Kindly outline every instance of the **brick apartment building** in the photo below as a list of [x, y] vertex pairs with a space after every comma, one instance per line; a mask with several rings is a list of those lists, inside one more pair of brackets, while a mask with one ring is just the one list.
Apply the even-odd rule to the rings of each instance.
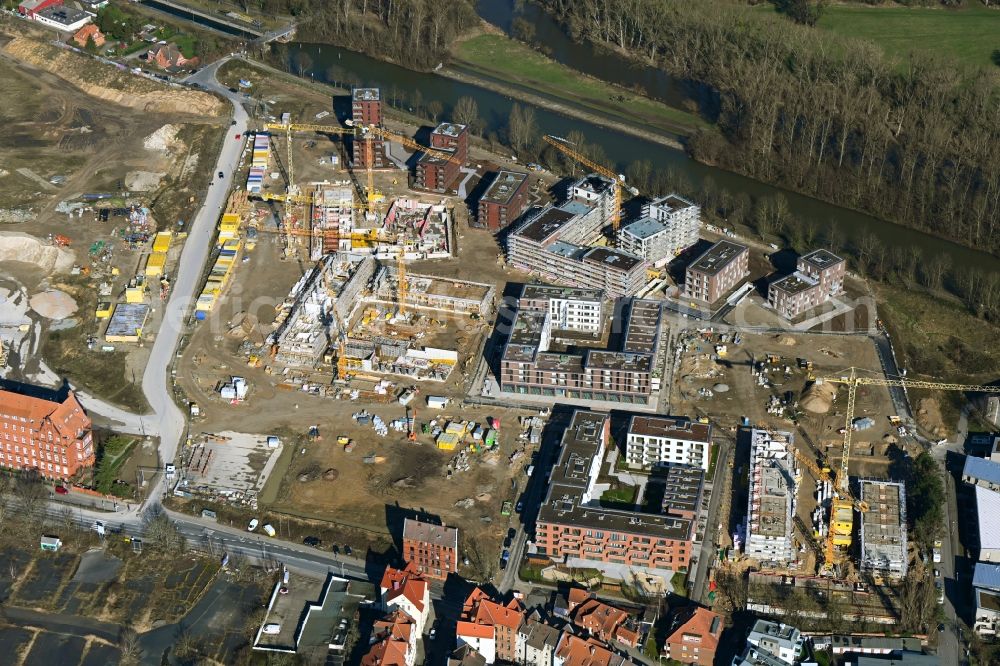
[[768, 303], [781, 315], [792, 320], [807, 311], [825, 303], [831, 298], [843, 292], [843, 285], [846, 272], [846, 263], [844, 259], [824, 249], [820, 249], [798, 258], [796, 271], [771, 283], [768, 290]]
[[[501, 392], [592, 400], [606, 400], [628, 404], [648, 404], [654, 393], [659, 390], [659, 379], [653, 376], [654, 364], [658, 350], [661, 309], [658, 302], [632, 299], [622, 313], [625, 324], [620, 350], [587, 349], [580, 353], [559, 352], [552, 348], [553, 316], [549, 310], [519, 309], [515, 314], [510, 333], [501, 353], [499, 382]], [[576, 321], [586, 321], [581, 316]]]
[[692, 468], [681, 470], [673, 480], [666, 481], [668, 491], [661, 512], [653, 513], [602, 507], [598, 501], [608, 485], [597, 482], [609, 441], [610, 421], [608, 414], [582, 410], [576, 410], [563, 436], [558, 460], [552, 471], [549, 488], [539, 511], [536, 526], [536, 542], [539, 554], [572, 566], [598, 568], [611, 577], [621, 577], [637, 570], [665, 577], [689, 566], [692, 550], [695, 520], [702, 494], [703, 474]]
[[477, 226], [486, 228], [493, 232], [503, 229], [516, 220], [522, 213], [527, 202], [528, 190], [528, 174], [524, 172], [505, 170], [501, 170], [496, 175], [484, 194], [480, 197], [476, 222]]
[[694, 608], [688, 607], [678, 611], [672, 618], [668, 636], [665, 640], [663, 655], [668, 659], [675, 660], [684, 664], [696, 664], [700, 666], [712, 666], [723, 628], [721, 616], [707, 609], [698, 607]]
[[414, 187], [440, 193], [448, 192], [460, 176], [460, 168], [468, 161], [468, 129], [466, 125], [449, 123], [442, 123], [430, 134], [430, 148], [452, 155], [450, 160], [424, 153], [417, 162]]
[[449, 574], [457, 571], [458, 529], [419, 521], [407, 518], [404, 522], [403, 539], [403, 560], [416, 566], [417, 571], [425, 577], [445, 580]]
[[695, 466], [708, 471], [711, 443], [711, 425], [680, 418], [661, 416], [636, 416], [630, 418], [626, 439], [625, 458], [630, 467], [648, 469], [655, 466], [679, 464]]
[[[352, 91], [352, 120], [356, 126], [365, 126], [372, 125], [382, 127], [382, 102], [379, 88], [357, 88]], [[352, 160], [355, 168], [364, 168], [368, 167], [366, 144], [370, 143], [374, 168], [386, 168], [385, 146], [384, 139], [368, 134], [364, 136], [355, 136], [352, 145]]]
[[13, 469], [36, 469], [44, 477], [66, 479], [73, 478], [81, 468], [91, 467], [94, 463], [94, 449], [91, 429], [92, 423], [73, 391], [61, 402], [0, 389], [0, 466]]
[[506, 603], [501, 603], [490, 598], [482, 589], [477, 587], [470, 594], [464, 602], [462, 612], [456, 627], [456, 638], [459, 645], [467, 644], [473, 646], [485, 659], [487, 664], [491, 664], [495, 661], [514, 662], [518, 659], [518, 631], [525, 619], [525, 609], [519, 600], [513, 599]]
[[683, 294], [685, 298], [698, 300], [708, 303], [713, 303], [739, 285], [749, 275], [749, 251], [747, 247], [727, 240], [721, 240], [712, 246], [687, 267], [686, 271]]

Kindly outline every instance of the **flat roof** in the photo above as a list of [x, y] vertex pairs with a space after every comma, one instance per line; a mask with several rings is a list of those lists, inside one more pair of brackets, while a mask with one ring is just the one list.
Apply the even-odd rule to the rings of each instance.
[[597, 289], [570, 287], [542, 284], [524, 284], [520, 295], [520, 299], [560, 299], [599, 302], [604, 302], [604, 290]]
[[539, 521], [585, 528], [594, 528], [683, 540], [691, 538], [693, 522], [676, 516], [606, 508], [599, 505], [596, 499], [584, 504], [584, 497], [591, 492], [592, 478], [596, 478], [596, 468], [601, 465], [605, 449], [604, 430], [608, 414], [584, 410], [575, 410], [569, 426], [563, 434], [559, 457], [553, 469], [548, 491], [539, 511]]
[[877, 569], [887, 568], [900, 573], [905, 573], [907, 562], [906, 497], [903, 484], [898, 482], [870, 480], [860, 480], [861, 500], [868, 504], [870, 510], [862, 513], [861, 537], [862, 564]]
[[663, 513], [667, 514], [680, 511], [697, 514], [702, 496], [704, 481], [704, 472], [701, 468], [687, 465], [672, 465], [668, 469], [663, 481], [665, 489], [662, 505]]
[[973, 586], [993, 590], [1000, 592], [1000, 564], [996, 564], [981, 562], [977, 562], [974, 567]]
[[648, 217], [644, 217], [623, 227], [622, 231], [640, 240], [645, 240], [662, 233], [667, 232], [668, 227], [664, 222]]
[[501, 205], [507, 205], [512, 201], [515, 195], [524, 185], [527, 181], [529, 175], [525, 172], [507, 170], [500, 170], [496, 175], [491, 183], [480, 199], [480, 202], [494, 203]]
[[601, 350], [586, 350], [584, 364], [586, 368], [601, 369], [609, 369], [649, 373], [652, 369], [652, 356], [648, 353], [635, 353]]
[[599, 174], [592, 173], [586, 175], [572, 185], [572, 187], [585, 190], [597, 194], [601, 194], [609, 189], [613, 185], [613, 181], [609, 178]]
[[743, 253], [749, 251], [746, 246], [725, 239], [717, 242], [701, 255], [689, 266], [687, 269], [710, 275], [716, 275]]
[[785, 276], [772, 283], [774, 288], [789, 294], [794, 294], [802, 292], [815, 287], [818, 283], [804, 274], [796, 272], [792, 274]]
[[644, 260], [637, 256], [624, 251], [606, 247], [593, 247], [583, 255], [583, 260], [591, 263], [604, 265], [613, 267], [624, 272], [627, 272], [642, 264]]
[[72, 7], [68, 7], [64, 5], [46, 7], [36, 13], [37, 15], [67, 26], [75, 23], [90, 16], [88, 12]]
[[551, 206], [547, 206], [518, 229], [514, 234], [537, 242], [542, 243], [556, 234], [565, 226], [576, 217], [573, 213]]
[[695, 207], [696, 205], [687, 199], [675, 193], [671, 193], [653, 201], [650, 205], [665, 209], [669, 212], [675, 212], [686, 208]]
[[1000, 549], [1000, 493], [988, 489], [976, 484], [975, 489], [979, 531], [981, 549]]
[[977, 609], [980, 608], [1000, 613], [1000, 594], [982, 589], [976, 589], [976, 603]]
[[821, 270], [825, 269], [844, 261], [844, 259], [825, 249], [818, 249], [804, 255], [802, 260]]
[[546, 248], [547, 251], [567, 258], [578, 258], [586, 251], [585, 247], [576, 245], [560, 240], [556, 240]]
[[433, 130], [433, 134], [451, 137], [457, 137], [462, 133], [466, 131], [467, 126], [463, 124], [452, 123], [446, 122], [442, 122]]
[[658, 343], [662, 310], [660, 302], [642, 299], [632, 299], [629, 305], [625, 324], [626, 328], [622, 348], [622, 352], [645, 353], [653, 353]]
[[633, 415], [629, 423], [628, 434], [641, 436], [662, 437], [690, 441], [697, 441], [705, 443], [711, 443], [711, 425], [698, 422], [682, 417], [656, 416], [647, 416]]
[[139, 303], [117, 303], [105, 333], [105, 337], [112, 336], [116, 337], [137, 336], [143, 328], [150, 309], [149, 304]]
[[967, 456], [963, 470], [963, 476], [985, 481], [989, 483], [1000, 485], [1000, 464], [987, 459], [973, 456]]
[[352, 92], [352, 97], [354, 101], [378, 101], [380, 98], [380, 88], [355, 88]]

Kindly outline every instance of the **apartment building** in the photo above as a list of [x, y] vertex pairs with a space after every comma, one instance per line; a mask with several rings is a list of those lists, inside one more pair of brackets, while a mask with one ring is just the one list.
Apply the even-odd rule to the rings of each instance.
[[7, 390], [0, 390], [0, 466], [19, 470], [36, 469], [43, 477], [66, 479], [72, 478], [82, 469], [93, 466], [95, 457], [91, 421], [73, 392], [69, 391], [64, 399], [31, 396]]
[[[558, 460], [551, 473], [550, 483], [536, 522], [536, 543], [539, 554], [571, 566], [599, 568], [609, 578], [623, 578], [638, 570], [665, 577], [689, 565], [693, 546], [694, 520], [678, 514], [669, 503], [659, 514], [602, 507], [599, 498], [608, 485], [597, 483], [600, 469], [609, 441], [610, 420], [607, 414], [577, 409], [563, 435]], [[686, 493], [696, 495], [700, 492], [700, 481], [697, 488], [687, 488]]]
[[556, 283], [602, 290], [613, 298], [631, 295], [640, 290], [647, 280], [646, 273], [649, 263], [641, 257], [619, 249], [589, 245], [600, 237], [612, 214], [613, 202], [608, 200], [610, 181], [606, 179], [587, 177], [570, 188], [571, 198], [560, 206], [547, 206], [528, 216], [506, 240], [509, 264]]
[[537, 613], [532, 613], [518, 628], [517, 637], [516, 658], [513, 662], [527, 666], [552, 666], [554, 662], [554, 655], [559, 643], [561, 632], [554, 627], [543, 622], [537, 617]]
[[683, 291], [684, 297], [709, 303], [713, 303], [741, 284], [749, 274], [749, 251], [746, 246], [727, 240], [719, 240], [687, 267]]
[[587, 174], [570, 186], [569, 193], [570, 200], [579, 202], [598, 211], [601, 221], [601, 228], [611, 225], [613, 220], [615, 199], [614, 188], [614, 183], [610, 178], [597, 174]]
[[845, 260], [824, 249], [820, 249], [798, 258], [796, 271], [771, 283], [768, 290], [768, 303], [781, 315], [789, 319], [794, 319], [809, 310], [825, 303], [831, 298], [842, 293], [846, 267]]
[[665, 641], [662, 656], [686, 664], [696, 664], [700, 666], [709, 666], [713, 664], [723, 628], [721, 616], [705, 608], [697, 607], [687, 607], [677, 611], [671, 619], [670, 629]]
[[430, 610], [430, 594], [429, 585], [420, 574], [415, 566], [411, 563], [403, 570], [387, 567], [380, 582], [380, 599], [382, 611], [389, 612], [397, 609], [406, 613], [412, 620], [416, 628], [418, 635], [423, 633]]
[[648, 404], [660, 385], [659, 369], [654, 367], [659, 341], [661, 310], [658, 302], [632, 299], [622, 313], [625, 323], [620, 351], [587, 349], [580, 353], [569, 353], [552, 350], [553, 316], [548, 310], [518, 309], [514, 315], [511, 329], [501, 354], [499, 384], [502, 392], [576, 399], [605, 400], [629, 404]]
[[477, 226], [486, 228], [493, 232], [503, 229], [516, 220], [522, 213], [527, 203], [529, 188], [529, 178], [527, 173], [513, 170], [501, 170], [495, 176], [492, 182], [480, 198], [478, 205]]
[[430, 147], [440, 152], [450, 155], [451, 159], [430, 155], [423, 152], [416, 166], [415, 187], [434, 192], [444, 193], [452, 189], [460, 175], [460, 168], [468, 160], [468, 129], [466, 125], [450, 123], [441, 123], [430, 134]]
[[516, 598], [504, 604], [494, 600], [484, 591], [477, 586], [464, 601], [462, 613], [456, 627], [456, 638], [459, 645], [469, 645], [483, 656], [488, 665], [496, 661], [515, 662], [518, 657], [518, 631], [525, 618], [524, 608]]
[[793, 448], [793, 434], [788, 432], [777, 432], [755, 429], [751, 433], [750, 474], [748, 499], [746, 555], [764, 562], [786, 563], [795, 558], [792, 540], [792, 530], [796, 501], [796, 469]]
[[[355, 125], [360, 127], [369, 125], [382, 126], [383, 118], [380, 92], [379, 88], [357, 88], [352, 91], [352, 119]], [[367, 168], [369, 151], [373, 161], [371, 165], [375, 168], [385, 168], [387, 164], [387, 159], [385, 155], [385, 144], [383, 138], [369, 134], [362, 136], [355, 136], [352, 142], [352, 162], [356, 168]]]
[[653, 265], [659, 267], [664, 265], [684, 250], [697, 242], [700, 225], [700, 207], [675, 194], [671, 194], [644, 205], [642, 218], [619, 229], [618, 240], [619, 248], [643, 258]]
[[747, 638], [748, 645], [764, 651], [785, 664], [791, 665], [796, 663], [803, 647], [804, 639], [799, 630], [793, 626], [767, 620], [760, 619], [755, 622]]
[[861, 551], [860, 568], [893, 579], [900, 579], [906, 575], [908, 562], [906, 506], [906, 491], [903, 483], [868, 479], [860, 481], [861, 500], [867, 503], [869, 510], [861, 513], [860, 537]]
[[1000, 631], [1000, 565], [981, 562], [975, 563], [972, 584], [976, 609], [974, 631], [981, 636], [996, 636]]
[[550, 316], [550, 324], [553, 331], [572, 331], [599, 335], [603, 327], [603, 313], [604, 293], [598, 289], [586, 289], [538, 284], [525, 284], [522, 289], [517, 305], [519, 310], [547, 311]]
[[607, 645], [594, 638], [583, 639], [568, 632], [563, 632], [555, 654], [554, 664], [561, 666], [636, 666], [636, 662], [628, 657], [616, 653], [610, 650]]
[[659, 416], [643, 416], [635, 415], [630, 418], [626, 439], [625, 459], [630, 467], [646, 469], [666, 465], [690, 465], [708, 471], [712, 437], [712, 429], [710, 424], [697, 422], [682, 418]]
[[458, 529], [407, 518], [404, 522], [403, 539], [403, 560], [415, 566], [417, 572], [428, 578], [445, 580], [449, 574], [457, 572]]

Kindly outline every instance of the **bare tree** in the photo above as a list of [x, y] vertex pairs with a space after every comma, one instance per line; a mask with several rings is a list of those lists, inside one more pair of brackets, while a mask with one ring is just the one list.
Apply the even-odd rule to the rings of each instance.
[[170, 553], [179, 553], [183, 552], [186, 544], [184, 536], [180, 534], [178, 528], [159, 505], [151, 505], [144, 515], [143, 520], [143, 532], [144, 538], [149, 545]]
[[463, 96], [458, 99], [452, 112], [452, 116], [457, 123], [467, 125], [474, 131], [481, 123], [479, 116], [478, 104], [474, 98], [467, 96]]
[[41, 524], [41, 520], [48, 497], [49, 491], [37, 470], [32, 469], [22, 472], [17, 478], [14, 484], [14, 494], [19, 504], [19, 515], [24, 526], [36, 527]]
[[117, 643], [121, 654], [120, 664], [123, 666], [131, 666], [139, 663], [142, 652], [138, 634], [131, 626], [125, 625], [120, 630]]
[[443, 111], [443, 106], [441, 102], [437, 100], [431, 100], [426, 105], [426, 111], [431, 121], [436, 123]]

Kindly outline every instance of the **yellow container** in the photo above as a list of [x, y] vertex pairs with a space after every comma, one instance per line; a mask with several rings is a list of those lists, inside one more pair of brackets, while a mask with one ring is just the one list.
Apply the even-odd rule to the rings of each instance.
[[169, 249], [172, 239], [172, 233], [169, 231], [163, 231], [156, 234], [153, 244], [153, 251], [159, 253], [166, 253]]
[[145, 270], [146, 276], [159, 276], [163, 274], [167, 257], [166, 252], [155, 252], [148, 257]]
[[136, 304], [144, 302], [144, 291], [142, 287], [130, 287], [126, 289], [126, 303], [131, 304]]
[[96, 317], [99, 319], [107, 319], [111, 316], [113, 307], [111, 302], [108, 301], [98, 302], [95, 312]]

